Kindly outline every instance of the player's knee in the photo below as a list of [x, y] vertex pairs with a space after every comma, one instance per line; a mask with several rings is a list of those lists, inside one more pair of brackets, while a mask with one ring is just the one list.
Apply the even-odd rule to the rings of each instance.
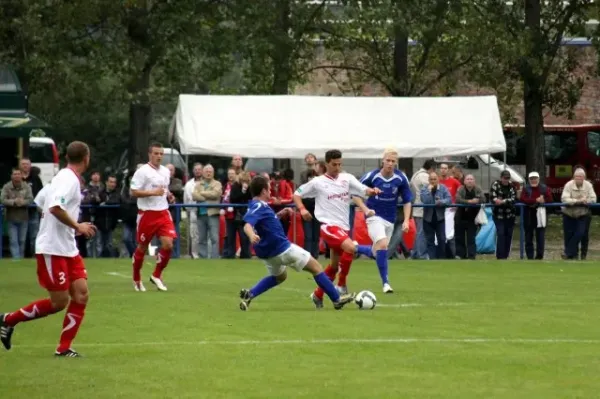
[[287, 278], [287, 271], [284, 270], [280, 275], [276, 276], [277, 283], [280, 284], [284, 282]]
[[87, 304], [89, 299], [89, 290], [87, 289], [82, 289], [84, 290], [79, 290], [75, 291], [72, 298], [76, 303], [83, 304]]
[[353, 255], [355, 253], [356, 249], [356, 248], [354, 244], [351, 240], [348, 239], [342, 243], [341, 248], [343, 252], [348, 253]]
[[50, 299], [52, 303], [53, 309], [57, 311], [60, 311], [66, 308], [69, 302], [69, 295], [67, 291], [63, 291], [57, 292], [55, 291], [50, 294]]
[[321, 266], [316, 259], [313, 258], [312, 257], [303, 269], [309, 272], [314, 276], [315, 276], [319, 274], [324, 271], [323, 270]]
[[374, 251], [382, 250], [387, 249], [388, 245], [387, 239], [381, 239], [377, 241], [373, 246]]
[[173, 249], [173, 241], [172, 239], [170, 240], [162, 240], [161, 244], [161, 248], [165, 250], [170, 251]]

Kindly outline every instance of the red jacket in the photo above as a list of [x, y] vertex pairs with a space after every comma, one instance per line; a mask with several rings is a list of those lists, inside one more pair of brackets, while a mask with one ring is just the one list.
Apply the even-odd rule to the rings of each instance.
[[[540, 184], [536, 187], [531, 187], [530, 185], [526, 185], [521, 191], [520, 200], [522, 203], [533, 206], [533, 205], [537, 205], [536, 199], [541, 195], [540, 190]], [[545, 203], [551, 203], [553, 200], [551, 192], [548, 186], [546, 186], [546, 191], [547, 192], [543, 193]], [[531, 192], [529, 195], [529, 191]]]
[[293, 191], [291, 187], [285, 180], [281, 179], [282, 180], [272, 180], [270, 184], [271, 193], [271, 197], [269, 203], [270, 204], [274, 204], [274, 200], [279, 197], [280, 201], [280, 204], [284, 205], [292, 203]]
[[452, 203], [456, 203], [456, 195], [457, 191], [461, 186], [461, 182], [453, 177], [448, 177], [445, 179], [441, 179], [440, 177], [439, 183], [442, 184], [447, 187], [450, 194], [451, 195]]

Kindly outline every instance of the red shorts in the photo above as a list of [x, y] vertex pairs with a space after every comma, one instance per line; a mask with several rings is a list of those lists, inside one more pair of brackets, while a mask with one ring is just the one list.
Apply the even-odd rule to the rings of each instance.
[[69, 290], [71, 282], [80, 279], [87, 279], [87, 274], [83, 259], [80, 255], [73, 257], [69, 257], [53, 255], [36, 254], [38, 280], [41, 287], [49, 291], [65, 291]]
[[171, 215], [169, 210], [164, 210], [160, 211], [139, 211], [137, 219], [137, 242], [143, 244], [151, 243], [150, 242], [154, 236], [159, 237], [166, 237], [177, 238], [177, 235]]
[[339, 227], [331, 225], [323, 224], [322, 223], [321, 228], [320, 235], [324, 242], [332, 249], [336, 252], [341, 253], [341, 246], [344, 241], [350, 238], [349, 236], [349, 232]]

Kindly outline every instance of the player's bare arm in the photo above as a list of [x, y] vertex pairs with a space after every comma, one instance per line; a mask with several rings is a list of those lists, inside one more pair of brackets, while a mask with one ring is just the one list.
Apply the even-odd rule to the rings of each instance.
[[260, 241], [260, 237], [256, 234], [252, 225], [248, 223], [246, 223], [243, 228], [244, 232], [248, 237], [251, 243], [254, 244], [258, 243]]
[[280, 219], [281, 219], [292, 216], [293, 214], [293, 210], [290, 208], [284, 208], [275, 214]]
[[59, 206], [55, 206], [48, 209], [50, 214], [51, 214], [62, 223], [69, 227], [74, 229], [77, 233], [83, 235], [88, 238], [93, 237], [96, 232], [96, 226], [90, 223], [78, 223], [71, 218], [66, 211]]
[[404, 233], [408, 232], [409, 228], [409, 224], [411, 216], [412, 208], [412, 204], [410, 202], [403, 204], [403, 208], [404, 220], [402, 225], [402, 229]]
[[130, 191], [132, 196], [136, 198], [142, 198], [156, 196], [161, 196], [165, 194], [166, 188], [164, 187], [158, 187], [158, 188], [150, 190], [146, 190], [132, 189]]
[[302, 198], [299, 194], [294, 194], [293, 197], [293, 201], [295, 205], [300, 212], [301, 216], [305, 221], [309, 221], [313, 219], [309, 211], [307, 210], [302, 202]]
[[355, 205], [358, 206], [361, 211], [368, 217], [370, 217], [375, 215], [375, 211], [367, 207], [363, 199], [357, 196], [353, 196], [352, 199]]

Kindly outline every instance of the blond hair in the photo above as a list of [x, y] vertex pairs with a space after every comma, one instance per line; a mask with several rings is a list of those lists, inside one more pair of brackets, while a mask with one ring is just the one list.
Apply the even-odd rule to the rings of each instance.
[[395, 148], [389, 147], [384, 150], [382, 158], [384, 158], [389, 155], [395, 155], [396, 158], [400, 157], [398, 152]]

